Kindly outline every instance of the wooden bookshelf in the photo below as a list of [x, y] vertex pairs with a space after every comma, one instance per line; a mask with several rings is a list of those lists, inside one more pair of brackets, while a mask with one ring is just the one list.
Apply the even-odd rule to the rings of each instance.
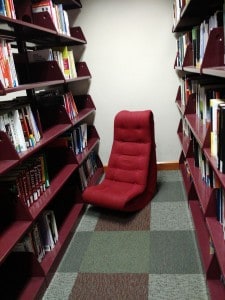
[[[199, 91], [202, 86], [209, 84], [225, 84], [224, 43], [224, 28], [219, 26], [212, 29], [209, 33], [208, 38], [203, 57], [198, 66], [193, 64], [195, 52], [194, 42], [191, 38], [181, 57], [183, 58], [182, 65], [177, 65], [175, 62], [174, 68], [179, 75], [181, 83], [175, 101], [181, 117], [177, 132], [181, 147], [181, 153], [179, 163], [188, 202], [196, 232], [196, 235], [210, 296], [212, 300], [221, 299], [225, 299], [225, 287], [224, 280], [225, 276], [224, 261], [225, 241], [222, 223], [218, 219], [218, 193], [219, 187], [213, 182], [212, 178], [219, 183], [221, 189], [225, 190], [225, 175], [218, 168], [218, 159], [211, 152], [211, 135], [212, 125], [211, 120], [204, 120], [207, 108], [210, 113], [210, 106], [205, 103], [211, 99], [203, 98], [202, 107], [199, 107]], [[186, 1], [186, 5], [180, 10], [180, 18], [174, 23], [173, 30], [177, 37], [187, 33], [193, 33], [193, 27], [198, 26], [205, 20], [219, 10], [223, 11], [223, 1], [197, 1], [192, 0]], [[185, 80], [188, 78], [192, 82], [197, 83], [199, 90], [194, 90], [194, 84], [189, 86], [185, 86]], [[188, 135], [184, 134], [183, 122], [185, 121], [189, 128]], [[189, 93], [188, 98], [183, 97], [181, 91]], [[195, 147], [198, 144], [198, 152]], [[176, 63], [178, 55], [176, 53]]]
[[[0, 219], [0, 238], [1, 242], [0, 257], [0, 271], [2, 282], [0, 290], [2, 298], [15, 299], [40, 299], [50, 282], [85, 208], [82, 202], [82, 192], [78, 169], [91, 157], [95, 157], [93, 174], [88, 174], [88, 185], [96, 184], [101, 178], [104, 172], [103, 166], [98, 153], [100, 138], [93, 122], [96, 109], [92, 96], [86, 93], [77, 95], [67, 96], [74, 84], [79, 85], [93, 77], [85, 61], [76, 61], [75, 66], [78, 77], [66, 79], [58, 61], [41, 61], [29, 63], [27, 57], [27, 51], [37, 50], [68, 46], [76, 51], [76, 45], [83, 45], [87, 43], [84, 33], [79, 26], [70, 28], [70, 36], [57, 31], [48, 12], [32, 14], [31, 6], [32, 0], [14, 0], [17, 19], [13, 19], [0, 14], [0, 36], [16, 50], [13, 56], [16, 73], [19, 83], [14, 87], [5, 87], [5, 83], [0, 80], [0, 95], [6, 96], [12, 106], [7, 107], [0, 103], [0, 110], [8, 116], [8, 112], [16, 111], [25, 105], [29, 105], [31, 112], [25, 119], [30, 132], [32, 128], [31, 113], [41, 138], [32, 145], [29, 144], [34, 137], [29, 137], [29, 142], [26, 150], [19, 152], [14, 143], [14, 136], [5, 131], [3, 122], [0, 132], [0, 181], [12, 175], [13, 181], [20, 174], [24, 174], [27, 186], [23, 186], [23, 193], [19, 194], [22, 185], [15, 180], [13, 193], [1, 184]], [[58, 233], [58, 238], [52, 251], [46, 252], [43, 258], [38, 257], [36, 251], [18, 251], [15, 247], [30, 233], [42, 214], [46, 209], [54, 212]], [[87, 123], [87, 145], [82, 153], [76, 154], [72, 132], [83, 123]], [[50, 186], [41, 191], [40, 174], [47, 176], [40, 167], [40, 163], [34, 166], [32, 165], [43, 152], [46, 161], [44, 165], [48, 170]], [[60, 1], [56, 0], [55, 4], [63, 3], [63, 10], [82, 9], [81, 0], [72, 0]], [[65, 101], [48, 106], [49, 97], [54, 92]], [[14, 92], [25, 91], [25, 96], [14, 99]], [[34, 198], [33, 194], [35, 187], [39, 192], [38, 199]], [[24, 201], [26, 187], [28, 192], [28, 200]], [[42, 99], [43, 93], [51, 93]], [[29, 177], [32, 172], [34, 177]], [[22, 169], [26, 173], [20, 173]]]

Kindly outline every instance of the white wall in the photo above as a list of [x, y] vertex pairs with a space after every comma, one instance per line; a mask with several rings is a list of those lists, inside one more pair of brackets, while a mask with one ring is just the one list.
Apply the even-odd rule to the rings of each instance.
[[97, 109], [95, 119], [95, 125], [101, 138], [100, 147], [100, 156], [104, 165], [107, 165], [108, 159], [110, 153], [113, 135], [113, 122], [115, 114], [122, 109], [135, 110], [150, 109], [154, 112], [157, 158], [157, 162], [175, 161], [179, 160], [180, 147], [176, 133], [178, 125], [179, 116], [175, 101], [178, 85], [178, 79], [173, 68], [176, 49], [176, 42], [172, 32], [172, 0], [81, 0], [83, 7], [79, 12], [74, 10], [70, 12], [70, 21], [74, 20], [74, 25], [81, 26], [87, 40], [87, 45], [85, 49], [76, 47], [77, 55], [81, 60], [86, 61], [92, 75], [88, 93], [92, 96]]

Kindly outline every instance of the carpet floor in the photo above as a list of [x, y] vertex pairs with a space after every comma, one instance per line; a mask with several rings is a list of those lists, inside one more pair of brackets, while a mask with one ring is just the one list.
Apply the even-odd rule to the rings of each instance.
[[156, 300], [208, 300], [209, 297], [195, 236], [195, 232], [186, 199], [179, 171], [158, 171], [158, 191], [149, 205], [139, 213], [120, 213], [88, 206], [75, 232], [67, 250], [43, 298], [45, 300], [57, 299], [84, 300], [143, 300], [147, 299]]

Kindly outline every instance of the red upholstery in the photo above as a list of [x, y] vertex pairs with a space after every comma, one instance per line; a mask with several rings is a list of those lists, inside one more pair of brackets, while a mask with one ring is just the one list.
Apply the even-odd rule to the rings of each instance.
[[86, 188], [82, 195], [84, 202], [99, 206], [106, 207], [112, 209], [127, 211], [133, 211], [140, 210], [149, 203], [155, 193], [157, 176], [155, 142], [154, 129], [154, 120], [152, 111], [148, 110], [142, 111], [127, 111], [123, 110], [117, 114], [114, 121], [114, 138], [111, 152], [105, 177], [100, 184]]

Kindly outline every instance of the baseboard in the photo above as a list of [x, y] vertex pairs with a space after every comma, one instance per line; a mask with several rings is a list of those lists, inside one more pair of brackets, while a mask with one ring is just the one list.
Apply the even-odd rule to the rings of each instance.
[[[157, 170], [178, 170], [179, 168], [179, 162], [177, 161], [169, 161], [167, 162], [157, 162]], [[107, 165], [104, 166], [104, 171], [106, 171], [107, 167]]]
[[179, 162], [177, 161], [169, 161], [167, 162], [157, 162], [157, 170], [178, 170], [179, 168]]

